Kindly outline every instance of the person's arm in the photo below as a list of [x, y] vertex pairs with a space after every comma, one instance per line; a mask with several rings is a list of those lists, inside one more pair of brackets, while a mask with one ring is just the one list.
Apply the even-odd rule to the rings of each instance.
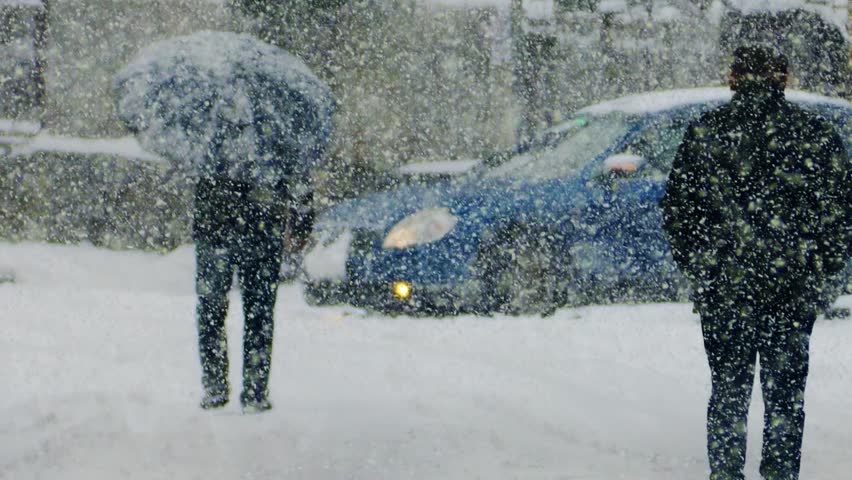
[[663, 227], [671, 245], [673, 258], [683, 273], [692, 281], [702, 276], [697, 270], [702, 268], [696, 264], [696, 257], [702, 249], [700, 247], [709, 243], [708, 230], [702, 210], [702, 194], [705, 190], [706, 176], [704, 172], [705, 166], [700, 154], [696, 129], [690, 125], [678, 150], [670, 173], [668, 177], [665, 194], [660, 204], [663, 216]]
[[820, 259], [826, 275], [832, 276], [844, 268], [852, 250], [852, 172], [843, 140], [827, 123], [821, 130], [818, 141], [819, 157], [822, 161], [821, 173], [819, 182], [823, 188], [819, 189], [820, 194], [816, 211], [822, 212], [820, 220], [822, 233], [819, 243]]
[[845, 267], [850, 253], [850, 227], [852, 223], [852, 172], [842, 140], [826, 121], [816, 127], [807, 143], [808, 149], [804, 151], [806, 164], [810, 166], [809, 188], [811, 195], [811, 203], [807, 209], [814, 216], [809, 222], [814, 230], [807, 235], [814, 240], [814, 249], [810, 251], [808, 260], [809, 274], [799, 294], [803, 303], [822, 309], [827, 309], [841, 292], [844, 279], [839, 275]]
[[290, 244], [294, 250], [301, 250], [308, 245], [312, 231], [315, 217], [315, 213], [313, 205], [313, 192], [309, 192], [299, 198], [294, 198], [290, 203], [289, 213], [290, 233]]
[[836, 185], [838, 205], [841, 207], [840, 218], [840, 232], [842, 240], [842, 254], [844, 265], [852, 253], [852, 165], [843, 141], [837, 132], [833, 132], [831, 143], [830, 151], [832, 155], [832, 164], [837, 165], [838, 175], [838, 181]]

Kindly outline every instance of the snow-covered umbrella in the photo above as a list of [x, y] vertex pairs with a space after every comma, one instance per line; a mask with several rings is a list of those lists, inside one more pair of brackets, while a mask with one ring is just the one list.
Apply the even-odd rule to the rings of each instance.
[[235, 180], [250, 182], [262, 187], [271, 187], [284, 179], [295, 192], [305, 187], [311, 170], [321, 159], [330, 139], [335, 102], [328, 87], [299, 59], [278, 48], [246, 34], [207, 31], [156, 42], [144, 49], [116, 75], [114, 86], [119, 117], [137, 136], [144, 147], [170, 160], [174, 166], [193, 176], [226, 176]]

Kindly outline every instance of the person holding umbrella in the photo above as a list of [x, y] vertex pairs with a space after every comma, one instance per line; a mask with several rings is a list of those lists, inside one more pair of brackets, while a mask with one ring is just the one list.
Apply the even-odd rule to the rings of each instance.
[[[242, 409], [248, 413], [270, 410], [269, 385], [274, 326], [274, 309], [289, 211], [295, 213], [311, 194], [311, 172], [319, 167], [331, 135], [331, 118], [336, 105], [326, 85], [314, 76], [301, 61], [279, 49], [247, 35], [224, 32], [203, 32], [157, 42], [145, 49], [116, 76], [115, 86], [119, 116], [140, 140], [143, 145], [169, 159], [177, 169], [196, 181], [192, 234], [196, 245], [197, 324], [204, 394], [200, 406], [205, 409], [222, 408], [229, 402], [229, 367], [225, 322], [228, 310], [228, 293], [236, 271], [242, 291], [244, 319]], [[305, 229], [304, 221], [296, 219], [297, 228]]]
[[196, 288], [198, 296], [197, 314], [203, 385], [206, 392], [200, 406], [206, 409], [224, 407], [229, 400], [227, 339], [225, 333], [225, 321], [228, 309], [228, 296], [235, 270], [242, 290], [244, 319], [243, 346], [243, 390], [240, 400], [244, 410], [261, 411], [271, 408], [268, 398], [268, 379], [270, 370], [274, 323], [273, 312], [283, 251], [283, 238], [290, 201], [286, 182], [281, 181], [272, 188], [265, 190], [248, 182], [234, 180], [222, 174], [201, 177], [196, 184], [192, 233], [196, 246]]

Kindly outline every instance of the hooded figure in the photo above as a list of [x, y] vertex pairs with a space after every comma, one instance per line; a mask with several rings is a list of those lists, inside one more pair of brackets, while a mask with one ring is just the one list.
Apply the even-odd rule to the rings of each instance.
[[712, 479], [742, 479], [746, 453], [746, 423], [757, 357], [760, 356], [760, 377], [765, 405], [761, 475], [767, 479], [798, 479], [804, 418], [804, 393], [808, 369], [809, 339], [817, 312], [832, 302], [832, 281], [846, 264], [849, 248], [848, 228], [850, 215], [847, 207], [852, 199], [852, 180], [843, 141], [826, 121], [784, 100], [788, 64], [786, 58], [765, 47], [745, 46], [735, 50], [729, 82], [734, 94], [731, 103], [709, 112], [689, 126], [670, 173], [663, 201], [664, 229], [670, 241], [675, 262], [690, 282], [696, 309], [701, 317], [704, 342], [711, 372], [712, 391], [707, 416], [708, 452]]

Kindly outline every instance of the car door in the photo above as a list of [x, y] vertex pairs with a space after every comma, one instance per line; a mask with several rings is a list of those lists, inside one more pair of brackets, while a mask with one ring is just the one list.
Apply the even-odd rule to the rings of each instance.
[[672, 290], [680, 289], [680, 278], [671, 257], [668, 242], [662, 231], [662, 215], [658, 205], [665, 192], [665, 182], [678, 148], [682, 140], [689, 119], [688, 115], [666, 116], [648, 118], [614, 155], [602, 162], [598, 171], [592, 175], [593, 205], [589, 212], [596, 227], [593, 241], [600, 260], [596, 270], [597, 283], [605, 285], [613, 298], [644, 298], [669, 295]]
[[[845, 144], [848, 158], [852, 159], [852, 112], [846, 109], [832, 108], [824, 108], [815, 111], [831, 123], [841, 137]], [[837, 294], [847, 294], [852, 293], [852, 257], [847, 262], [847, 267], [839, 276], [832, 287], [837, 289]]]

